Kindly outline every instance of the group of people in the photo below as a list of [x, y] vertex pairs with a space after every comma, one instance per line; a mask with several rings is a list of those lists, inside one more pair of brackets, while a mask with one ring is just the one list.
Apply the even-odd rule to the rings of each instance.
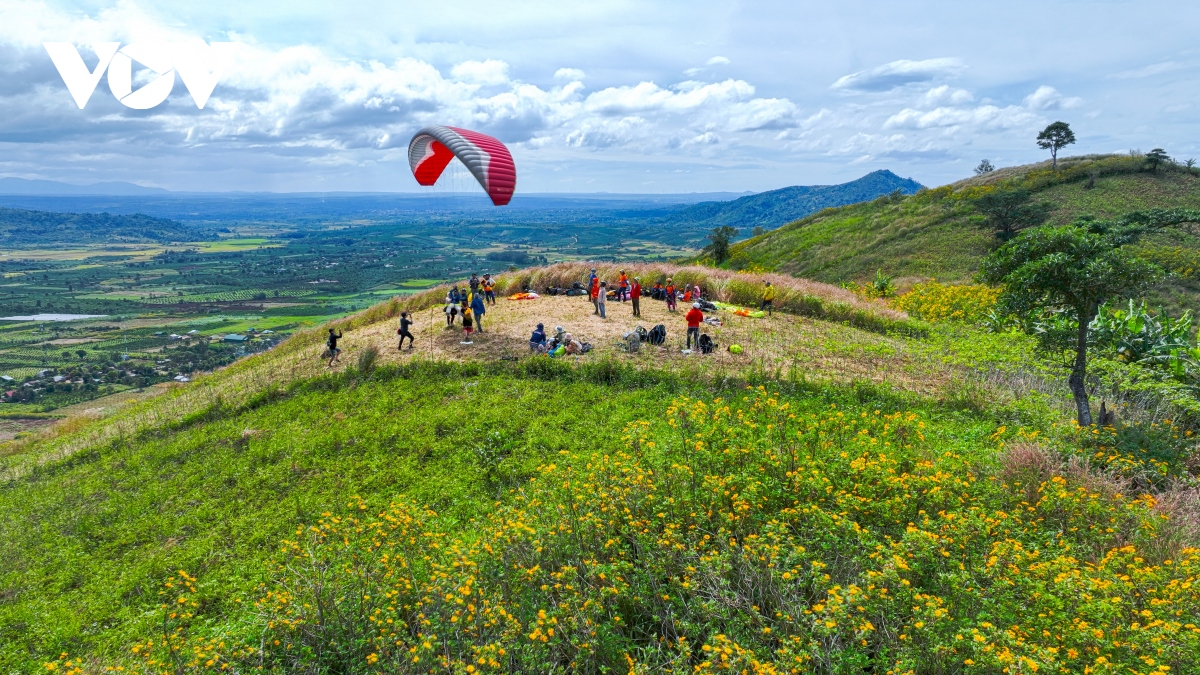
[[[446, 295], [444, 311], [447, 329], [460, 322], [464, 335], [463, 344], [469, 344], [473, 331], [484, 332], [482, 322], [488, 306], [496, 303], [496, 282], [490, 274], [472, 274], [465, 287], [454, 286]], [[701, 286], [684, 284], [679, 288], [669, 276], [664, 283], [656, 281], [648, 295], [654, 299], [665, 301], [668, 312], [676, 312], [678, 299], [691, 306], [684, 318], [687, 325], [686, 342], [690, 350], [694, 341], [699, 342], [700, 326], [704, 320], [701, 302], [703, 296]], [[580, 354], [585, 352], [583, 344], [558, 325], [553, 335], [547, 335], [543, 324], [539, 323], [529, 339], [530, 350], [536, 353], [553, 354], [561, 347], [566, 354]], [[631, 301], [633, 317], [641, 317], [640, 300], [644, 292], [639, 277], [630, 278], [623, 269], [616, 280], [614, 299], [621, 302]], [[593, 267], [588, 282], [588, 292], [595, 309], [594, 314], [606, 320], [609, 283], [601, 279]], [[413, 321], [409, 312], [401, 312], [397, 333], [399, 337], [398, 349], [403, 350], [405, 339], [409, 340], [409, 349], [415, 349], [415, 339], [412, 332]], [[337, 345], [343, 334], [330, 327], [326, 342], [330, 367], [337, 361], [341, 352]], [[772, 315], [775, 289], [771, 282], [764, 280], [764, 287], [760, 296], [760, 310]]]
[[561, 346], [563, 353], [569, 355], [576, 355], [585, 353], [583, 343], [575, 339], [571, 333], [567, 333], [562, 326], [556, 326], [552, 336], [548, 336], [543, 323], [538, 323], [529, 340], [530, 351], [539, 354], [555, 354]]
[[490, 274], [485, 274], [481, 280], [476, 273], [472, 275], [466, 286], [461, 289], [455, 286], [447, 293], [444, 310], [447, 328], [452, 327], [460, 320], [464, 336], [464, 343], [469, 343], [473, 332], [485, 332], [482, 324], [488, 305], [496, 305], [496, 283]]

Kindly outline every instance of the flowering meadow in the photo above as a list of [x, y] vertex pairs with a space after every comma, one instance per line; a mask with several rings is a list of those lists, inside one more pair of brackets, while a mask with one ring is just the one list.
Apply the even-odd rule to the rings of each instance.
[[959, 321], [969, 323], [980, 323], [995, 306], [1000, 294], [999, 288], [982, 285], [948, 285], [932, 281], [916, 284], [909, 292], [895, 298], [890, 304], [896, 308], [927, 321]]
[[[657, 412], [626, 423], [620, 441], [549, 454], [527, 480], [506, 490], [484, 513], [468, 521], [438, 512], [414, 498], [353, 498], [296, 527], [278, 546], [256, 591], [224, 598], [221, 583], [181, 571], [164, 582], [156, 630], [129, 648], [118, 667], [133, 672], [550, 673], [554, 672], [689, 673], [1200, 673], [1200, 551], [1173, 535], [1177, 522], [1157, 506], [1154, 489], [1117, 493], [1115, 479], [1079, 463], [1086, 453], [1121, 454], [1138, 443], [1115, 432], [1085, 444], [1076, 431], [1014, 429], [930, 407], [802, 393], [780, 395], [761, 385], [720, 397], [677, 394]], [[231, 609], [223, 622], [201, 621], [204, 606], [218, 602]], [[1187, 442], [1169, 429], [1158, 445]], [[45, 666], [53, 671], [75, 664], [66, 656]], [[1181, 456], [1158, 455], [1175, 472]]]

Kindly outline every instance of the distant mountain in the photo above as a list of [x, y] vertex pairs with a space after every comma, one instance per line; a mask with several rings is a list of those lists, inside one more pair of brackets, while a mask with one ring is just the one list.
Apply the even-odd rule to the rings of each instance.
[[0, 247], [56, 246], [101, 243], [183, 242], [210, 239], [214, 235], [208, 229], [178, 222], [139, 214], [126, 215], [57, 213], [0, 208]]
[[126, 182], [102, 182], [85, 185], [78, 185], [46, 180], [33, 180], [11, 177], [0, 178], [0, 194], [9, 195], [108, 195], [117, 196], [162, 195], [168, 194], [167, 189], [148, 187]]
[[670, 220], [684, 224], [709, 227], [728, 225], [738, 228], [746, 236], [755, 225], [773, 229], [828, 207], [842, 206], [871, 200], [898, 190], [904, 194], [913, 194], [924, 186], [914, 180], [902, 178], [887, 170], [878, 170], [851, 182], [835, 185], [809, 186], [794, 186], [743, 197], [730, 201], [699, 203], [679, 210], [671, 215]]

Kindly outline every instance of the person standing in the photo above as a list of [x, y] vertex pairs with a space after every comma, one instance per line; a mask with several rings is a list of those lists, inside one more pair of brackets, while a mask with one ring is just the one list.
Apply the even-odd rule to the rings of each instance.
[[486, 299], [487, 299], [488, 303], [494, 305], [496, 300], [495, 295], [495, 283], [490, 274], [485, 274], [483, 281], [483, 287]]
[[480, 281], [476, 273], [473, 273], [469, 281], [469, 285], [471, 293], [473, 294], [477, 293], [479, 289]]
[[626, 274], [625, 270], [620, 270], [619, 274], [617, 296], [618, 301], [624, 302], [628, 299], [629, 287], [629, 280]]
[[413, 322], [409, 317], [408, 312], [402, 312], [400, 316], [398, 334], [400, 336], [398, 349], [402, 351], [404, 339], [407, 337], [410, 342], [410, 351], [415, 347], [415, 339], [410, 330]]
[[606, 303], [607, 289], [606, 282], [600, 281], [597, 294], [597, 312], [602, 319], [606, 319]]
[[640, 317], [640, 298], [642, 293], [642, 289], [639, 279], [635, 277], [630, 288], [630, 296], [632, 303], [633, 317]]
[[464, 334], [463, 344], [471, 344], [471, 336], [473, 331], [471, 310], [464, 299], [460, 311], [462, 315], [462, 323]]
[[476, 293], [472, 299], [471, 308], [476, 328], [480, 333], [484, 332], [482, 325], [482, 320], [483, 316], [486, 312], [484, 297], [482, 294]]
[[773, 302], [775, 295], [775, 290], [770, 281], [766, 280], [764, 282], [764, 289], [761, 296], [761, 300], [760, 311], [767, 310], [768, 315], [772, 317]]
[[704, 319], [704, 315], [700, 308], [699, 302], [692, 304], [692, 309], [684, 316], [687, 324], [687, 348], [691, 350], [692, 341], [694, 336], [698, 348], [699, 344], [699, 328]]
[[458, 302], [451, 302], [446, 305], [444, 309], [446, 316], [447, 327], [452, 327], [455, 323], [456, 317], [459, 315]]
[[668, 278], [665, 291], [666, 297], [667, 310], [671, 312], [677, 311], [676, 304], [677, 300], [676, 289], [671, 278]]
[[598, 301], [598, 296], [601, 290], [602, 283], [593, 271], [593, 276], [591, 280], [591, 285], [589, 290], [594, 306], [594, 314], [600, 314], [600, 307]]
[[330, 355], [329, 367], [333, 366], [334, 362], [338, 360], [341, 350], [337, 347], [337, 343], [343, 336], [340, 330], [335, 333], [335, 329], [331, 328], [328, 330], [327, 345], [328, 351]]

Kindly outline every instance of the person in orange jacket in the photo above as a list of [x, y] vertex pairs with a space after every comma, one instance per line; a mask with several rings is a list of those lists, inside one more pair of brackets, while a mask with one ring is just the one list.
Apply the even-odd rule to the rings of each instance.
[[642, 292], [639, 278], [634, 278], [631, 286], [629, 290], [630, 296], [632, 303], [633, 316], [640, 317], [640, 299]]
[[666, 295], [666, 300], [667, 310], [671, 312], [676, 311], [676, 304], [677, 300], [676, 289], [671, 278], [667, 278]]
[[704, 319], [704, 315], [700, 308], [699, 302], [692, 304], [692, 309], [684, 316], [687, 324], [687, 348], [691, 350], [692, 341], [694, 335], [696, 342], [698, 348], [699, 345], [699, 328]]

